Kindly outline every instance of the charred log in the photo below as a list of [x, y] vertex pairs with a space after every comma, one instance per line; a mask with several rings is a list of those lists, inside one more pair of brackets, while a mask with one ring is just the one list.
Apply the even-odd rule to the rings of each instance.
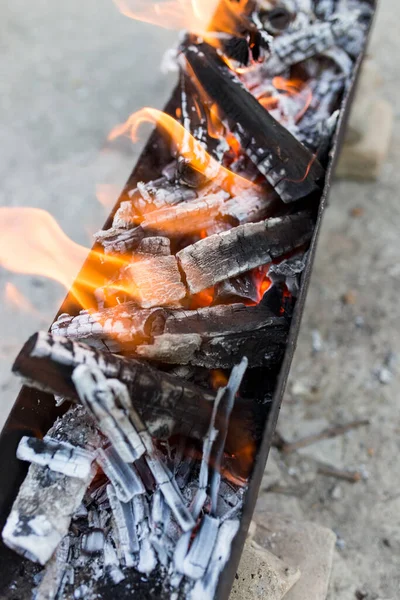
[[[5, 544], [21, 554], [36, 562], [44, 564], [48, 561], [63, 538], [68, 532], [72, 516], [80, 505], [88, 485], [95, 474], [95, 470], [91, 470], [86, 478], [80, 479], [52, 471], [49, 467], [32, 464], [25, 480], [20, 489], [2, 534]], [[67, 412], [48, 432], [49, 437], [58, 439], [87, 450], [92, 451], [99, 445], [100, 441], [99, 435], [90, 418], [81, 407], [75, 407]]]
[[200, 240], [194, 244], [183, 249], [176, 255], [185, 274], [190, 293], [194, 294], [215, 284], [239, 275], [256, 267], [266, 264], [305, 243], [311, 238], [313, 227], [313, 222], [309, 214], [303, 213], [270, 219], [257, 223], [251, 223], [239, 226], [228, 231]]
[[138, 260], [134, 260], [131, 265], [124, 269], [124, 277], [128, 278], [132, 285], [132, 295], [140, 306], [144, 308], [149, 308], [157, 306], [162, 306], [175, 305], [186, 296], [186, 288], [182, 282], [176, 258], [173, 256], [155, 256], [145, 255], [145, 258]]
[[212, 47], [205, 43], [183, 45], [182, 50], [190, 70], [199, 81], [211, 101], [217, 103], [225, 118], [230, 129], [238, 139], [246, 153], [275, 189], [283, 201], [290, 202], [303, 198], [320, 187], [324, 176], [324, 170], [312, 154], [283, 126], [274, 119], [244, 86], [236, 75], [230, 70]]

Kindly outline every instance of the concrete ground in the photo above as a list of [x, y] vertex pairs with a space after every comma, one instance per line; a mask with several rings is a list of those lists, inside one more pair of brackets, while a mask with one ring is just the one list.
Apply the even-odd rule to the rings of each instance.
[[[274, 450], [267, 470], [257, 509], [259, 519], [264, 511], [276, 510], [329, 526], [339, 535], [329, 600], [398, 600], [400, 596], [400, 491], [398, 459], [400, 448], [400, 423], [398, 406], [400, 339], [398, 334], [400, 278], [398, 233], [400, 217], [397, 199], [400, 186], [400, 102], [398, 94], [398, 69], [400, 5], [396, 0], [383, 0], [378, 16], [371, 49], [385, 79], [382, 94], [395, 108], [395, 123], [389, 158], [378, 183], [366, 184], [343, 181], [335, 183], [325, 220], [298, 347], [279, 423], [279, 432], [290, 441], [327, 426], [361, 418], [370, 418], [371, 425], [284, 457]], [[0, 167], [0, 206], [34, 206], [48, 210], [72, 239], [89, 247], [91, 233], [101, 226], [108, 211], [96, 198], [96, 186], [107, 184], [109, 206], [129, 174], [140, 147], [105, 142], [111, 128], [143, 105], [162, 106], [172, 87], [174, 79], [162, 75], [158, 69], [163, 52], [176, 40], [176, 34], [131, 21], [120, 15], [111, 0], [92, 0], [63, 2], [15, 0], [0, 7], [0, 72], [2, 84], [0, 129], [3, 149]], [[0, 347], [1, 425], [13, 403], [18, 385], [10, 373], [11, 362], [30, 333], [49, 324], [65, 293], [61, 285], [40, 277], [16, 275], [0, 269], [0, 293], [3, 299], [0, 317]], [[360, 470], [364, 479], [353, 484], [317, 473], [321, 465]], [[26, 298], [18, 308], [11, 299], [16, 290]], [[350, 216], [353, 208], [360, 208], [358, 216]]]

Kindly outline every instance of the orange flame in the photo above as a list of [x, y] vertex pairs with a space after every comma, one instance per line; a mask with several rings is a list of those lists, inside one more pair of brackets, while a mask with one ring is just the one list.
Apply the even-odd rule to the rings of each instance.
[[[2, 233], [0, 240], [0, 265], [6, 269], [18, 273], [48, 277], [58, 282], [70, 291], [83, 308], [95, 308], [96, 304], [92, 292], [106, 283], [106, 278], [101, 268], [101, 263], [106, 263], [113, 269], [119, 269], [132, 261], [132, 257], [126, 258], [107, 255], [90, 250], [76, 243], [66, 236], [53, 217], [44, 210], [35, 208], [17, 208], [1, 207], [0, 212], [0, 226]], [[136, 294], [131, 284], [127, 283], [114, 288], [130, 294], [133, 298]], [[87, 257], [91, 258], [84, 269], [80, 270]], [[15, 298], [15, 292], [9, 286], [8, 294]]]
[[282, 90], [290, 96], [295, 97], [302, 98], [303, 105], [295, 117], [295, 121], [298, 122], [303, 116], [308, 109], [311, 103], [312, 99], [312, 91], [308, 85], [304, 82], [300, 80], [292, 79], [294, 80], [286, 80], [282, 77], [277, 76], [273, 78], [272, 83], [274, 87], [278, 90]]
[[168, 29], [177, 30], [184, 29], [203, 36], [209, 43], [217, 43], [217, 38], [210, 33], [208, 29], [210, 21], [213, 17], [213, 30], [232, 34], [235, 30], [235, 15], [242, 14], [249, 0], [236, 0], [232, 2], [228, 0], [220, 0], [161, 0], [154, 2], [147, 0], [113, 0], [121, 13], [132, 19], [144, 22]]
[[127, 135], [133, 142], [137, 142], [137, 131], [140, 126], [145, 123], [149, 123], [155, 126], [162, 128], [173, 141], [179, 154], [189, 162], [193, 168], [201, 173], [211, 180], [219, 176], [223, 179], [228, 186], [241, 182], [252, 185], [253, 183], [223, 167], [210, 155], [206, 151], [202, 145], [177, 121], [169, 115], [157, 109], [146, 107], [131, 115], [126, 122], [115, 127], [109, 134], [109, 140], [113, 140], [122, 135]]
[[213, 388], [216, 389], [226, 386], [228, 382], [228, 378], [227, 377], [223, 371], [219, 369], [216, 369], [211, 371], [211, 383]]

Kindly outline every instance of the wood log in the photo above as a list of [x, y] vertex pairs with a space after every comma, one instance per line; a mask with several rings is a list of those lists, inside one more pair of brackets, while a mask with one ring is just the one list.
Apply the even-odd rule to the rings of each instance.
[[179, 433], [201, 437], [207, 431], [214, 395], [206, 390], [167, 374], [137, 360], [128, 359], [100, 351], [83, 344], [43, 332], [32, 336], [25, 345], [14, 363], [13, 372], [22, 377], [27, 385], [77, 401], [78, 397], [72, 378], [73, 370], [81, 364], [99, 367], [105, 376], [109, 378], [118, 379], [126, 385], [138, 411], [152, 435], [159, 439], [164, 439], [175, 433]]
[[237, 75], [230, 70], [214, 48], [203, 42], [198, 44], [182, 44], [181, 49], [186, 59], [189, 73], [193, 73], [211, 101], [217, 103], [230, 129], [240, 143], [245, 152], [271, 184], [284, 202], [291, 202], [304, 197], [320, 188], [324, 175], [324, 169], [308, 150], [282, 125], [276, 121], [243, 85]]
[[61, 335], [73, 340], [87, 341], [90, 345], [102, 349], [106, 348], [112, 351], [120, 350], [122, 346], [126, 350], [139, 344], [155, 335], [163, 332], [166, 315], [163, 308], [140, 309], [134, 302], [128, 302], [123, 304], [96, 312], [84, 311], [74, 317], [67, 314], [61, 314], [51, 327], [51, 332], [55, 335]]
[[96, 242], [102, 245], [106, 254], [113, 253], [125, 254], [135, 249], [144, 237], [144, 233], [140, 226], [130, 229], [112, 227], [107, 230], [101, 230], [94, 234], [94, 238]]
[[[80, 479], [52, 471], [49, 467], [32, 464], [29, 469], [28, 474], [20, 489], [2, 533], [4, 543], [17, 552], [40, 564], [45, 564], [51, 557], [59, 544], [68, 531], [72, 516], [80, 505], [87, 488], [96, 471], [92, 470], [86, 478]], [[73, 407], [62, 418], [57, 420], [48, 433], [49, 437], [63, 441], [92, 452], [100, 443], [100, 436], [90, 417], [82, 407]]]
[[253, 184], [249, 184], [244, 182], [236, 182], [232, 191], [232, 197], [223, 204], [221, 214], [233, 219], [235, 225], [243, 224], [251, 222], [256, 222], [271, 216], [277, 208], [279, 198], [272, 188], [266, 186], [257, 186]]
[[222, 191], [221, 192], [207, 196], [194, 201], [181, 203], [175, 207], [170, 207], [156, 211], [147, 216], [142, 223], [142, 227], [144, 231], [158, 232], [173, 237], [197, 233], [212, 226], [216, 218], [221, 214], [225, 214], [224, 204], [224, 200], [230, 196], [226, 193]]
[[268, 263], [310, 240], [313, 229], [313, 222], [309, 213], [303, 212], [297, 214], [269, 219], [258, 223], [241, 225], [228, 231], [200, 240], [194, 244], [183, 249], [176, 255], [185, 274], [188, 287], [191, 294], [195, 294], [224, 280], [237, 276], [254, 268]]
[[252, 367], [277, 364], [282, 358], [286, 345], [288, 329], [287, 321], [283, 318], [279, 319], [275, 317], [269, 325], [250, 331], [240, 331], [218, 335], [207, 336], [193, 333], [185, 334], [165, 334], [155, 337], [152, 344], [137, 346], [136, 355], [146, 359], [159, 361], [169, 364], [179, 364], [205, 367], [209, 369], [218, 368], [226, 369], [231, 368], [246, 355], [251, 361]]
[[175, 305], [186, 296], [186, 289], [184, 284], [182, 283], [177, 261], [174, 256], [150, 256], [139, 260], [135, 260], [128, 266], [124, 270], [124, 278], [126, 277], [132, 285], [132, 295], [140, 306], [144, 308], [151, 308], [157, 306], [171, 306]]

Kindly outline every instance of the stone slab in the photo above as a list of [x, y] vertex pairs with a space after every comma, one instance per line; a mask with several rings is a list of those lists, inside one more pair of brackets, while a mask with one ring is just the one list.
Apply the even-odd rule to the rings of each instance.
[[273, 554], [250, 539], [247, 539], [231, 593], [230, 600], [281, 600], [300, 578], [300, 571], [278, 558]]
[[365, 123], [365, 129], [364, 136], [357, 142], [353, 144], [344, 143], [338, 162], [336, 170], [336, 177], [361, 180], [374, 180], [378, 178], [387, 156], [390, 142], [392, 136], [393, 116], [393, 110], [390, 104], [385, 100], [377, 99], [371, 108], [368, 120]]
[[332, 567], [336, 536], [331, 530], [310, 522], [297, 522], [290, 518], [283, 515], [272, 513], [264, 513], [262, 522], [258, 521], [254, 540], [263, 547], [267, 549], [293, 568], [299, 568], [301, 572], [301, 577], [285, 596], [285, 600], [326, 600]]

